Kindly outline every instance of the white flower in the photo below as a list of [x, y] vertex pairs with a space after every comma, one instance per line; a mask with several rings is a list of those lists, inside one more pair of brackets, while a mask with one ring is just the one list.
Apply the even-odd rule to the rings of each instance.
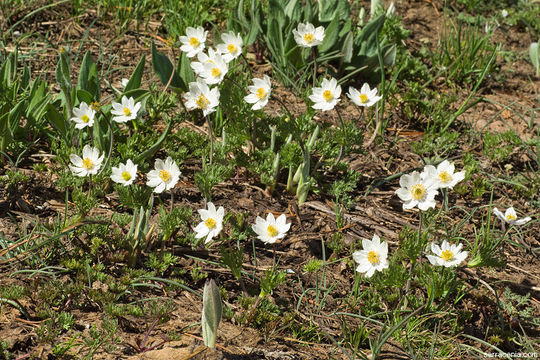
[[286, 218], [285, 214], [282, 214], [276, 219], [272, 213], [268, 213], [266, 220], [258, 216], [257, 215], [256, 222], [252, 227], [253, 231], [257, 234], [258, 238], [265, 243], [270, 244], [275, 243], [279, 239], [283, 239], [290, 228], [291, 223], [286, 223]]
[[210, 242], [212, 238], [218, 235], [221, 231], [223, 226], [224, 209], [221, 205], [216, 211], [215, 205], [211, 202], [207, 202], [208, 209], [199, 209], [198, 211], [201, 217], [202, 222], [197, 225], [194, 229], [196, 233], [196, 238], [201, 238], [206, 236], [205, 244], [206, 243]]
[[322, 43], [325, 35], [324, 32], [324, 27], [320, 26], [316, 28], [310, 23], [305, 23], [307, 24], [299, 23], [297, 29], [293, 31], [294, 38], [297, 44], [302, 47], [311, 47], [319, 45]]
[[118, 167], [112, 167], [112, 173], [111, 178], [114, 182], [119, 183], [125, 185], [123, 186], [131, 185], [137, 176], [137, 165], [133, 163], [129, 158], [126, 163], [127, 164], [120, 163]]
[[405, 174], [400, 177], [400, 185], [402, 187], [395, 192], [403, 202], [403, 209], [411, 209], [417, 205], [419, 209], [424, 211], [431, 207], [434, 208], [436, 204], [434, 197], [438, 194], [439, 181], [437, 177], [436, 170], [433, 166], [426, 166], [422, 173], [415, 171], [411, 174]]
[[455, 169], [455, 165], [447, 160], [442, 161], [437, 167], [436, 172], [437, 170], [437, 176], [440, 182], [439, 187], [442, 188], [448, 188], [452, 189], [458, 182], [462, 181], [465, 177], [465, 171], [454, 173]]
[[202, 79], [198, 79], [197, 82], [193, 82], [189, 83], [189, 87], [190, 91], [184, 95], [186, 102], [186, 106], [188, 110], [200, 109], [203, 111], [203, 115], [205, 116], [215, 111], [215, 109], [219, 104], [219, 99], [220, 95], [219, 91], [217, 87], [211, 90], [210, 90], [208, 86]]
[[243, 41], [240, 34], [235, 35], [231, 30], [230, 32], [222, 34], [221, 38], [224, 43], [217, 45], [217, 49], [223, 56], [223, 58], [227, 63], [240, 56], [242, 52]]
[[349, 92], [347, 95], [355, 105], [365, 107], [370, 107], [380, 100], [382, 97], [377, 95], [377, 88], [370, 89], [369, 84], [364, 83], [360, 91], [353, 87], [349, 87]]
[[97, 148], [85, 145], [83, 149], [83, 156], [82, 158], [75, 154], [70, 154], [70, 160], [73, 165], [69, 165], [70, 169], [74, 175], [82, 177], [90, 175], [95, 175], [98, 171], [104, 158], [104, 154], [99, 156], [100, 152]]
[[504, 214], [495, 207], [495, 208], [492, 209], [496, 216], [504, 222], [513, 225], [522, 225], [530, 221], [531, 219], [530, 217], [526, 217], [521, 219], [517, 219], [517, 215], [513, 207], [509, 207], [505, 212]]
[[309, 97], [315, 104], [311, 107], [325, 111], [332, 110], [340, 99], [339, 98], [341, 94], [341, 87], [337, 85], [337, 81], [334, 77], [329, 80], [325, 78], [322, 82], [321, 87], [316, 87], [312, 89], [312, 93]]
[[501, 12], [502, 17], [505, 18], [508, 16], [508, 11], [505, 9], [504, 8]]
[[126, 78], [122, 78], [121, 81], [121, 85], [124, 89], [126, 87], [129, 81], [130, 80]]
[[197, 27], [196, 29], [192, 27], [188, 27], [186, 30], [186, 36], [180, 36], [180, 40], [183, 44], [180, 48], [180, 50], [186, 52], [187, 57], [191, 58], [195, 56], [205, 48], [205, 43], [208, 31], [205, 31], [203, 27]]
[[254, 85], [248, 86], [248, 90], [252, 93], [244, 97], [244, 99], [247, 103], [254, 104], [251, 108], [253, 110], [258, 110], [263, 108], [268, 102], [269, 97], [271, 92], [271, 83], [270, 79], [267, 75], [263, 75], [263, 79], [257, 78], [252, 79]]
[[456, 246], [455, 244], [449, 244], [445, 239], [440, 247], [434, 243], [431, 243], [431, 250], [436, 255], [426, 255], [431, 264], [436, 266], [455, 267], [465, 260], [468, 255], [468, 251], [461, 251], [462, 247], [461, 243]]
[[75, 122], [75, 128], [79, 129], [83, 129], [85, 127], [92, 127], [94, 122], [95, 112], [89, 105], [82, 101], [78, 108], [76, 107], [73, 108], [73, 113], [74, 117], [71, 118], [71, 121]]
[[169, 155], [165, 161], [158, 159], [155, 161], [154, 170], [151, 170], [147, 175], [148, 180], [147, 185], [154, 188], [154, 193], [161, 193], [164, 191], [174, 188], [179, 179], [181, 173], [177, 165]]
[[353, 254], [353, 260], [359, 264], [355, 271], [365, 273], [365, 276], [369, 278], [373, 275], [375, 271], [381, 271], [384, 269], [389, 267], [389, 263], [387, 259], [388, 253], [388, 244], [384, 241], [381, 243], [379, 236], [374, 233], [372, 240], [364, 239], [362, 241], [363, 250], [355, 251]]
[[209, 48], [208, 51], [208, 55], [206, 54], [202, 51], [197, 54], [197, 57], [198, 61], [191, 61], [190, 65], [196, 75], [200, 75], [204, 70], [204, 64], [208, 63], [212, 63], [216, 62], [214, 61], [216, 54], [218, 54], [215, 49]]
[[111, 114], [116, 115], [111, 119], [119, 123], [127, 122], [134, 119], [137, 117], [137, 113], [141, 107], [141, 103], [139, 102], [135, 103], [133, 97], [128, 98], [125, 96], [123, 96], [120, 103], [113, 102], [112, 104], [113, 110], [111, 110]]
[[223, 80], [225, 76], [228, 71], [228, 66], [220, 53], [216, 53], [212, 60], [203, 63], [203, 68], [199, 75], [200, 75], [208, 85], [219, 84]]

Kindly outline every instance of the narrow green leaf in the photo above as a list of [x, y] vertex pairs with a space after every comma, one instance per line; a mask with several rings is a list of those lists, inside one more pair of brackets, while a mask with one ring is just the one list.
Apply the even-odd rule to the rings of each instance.
[[140, 87], [144, 71], [145, 61], [145, 56], [143, 55], [142, 57], [130, 78], [125, 88], [124, 87], [124, 92], [127, 92], [134, 89], [138, 89]]
[[181, 89], [182, 90], [187, 91], [187, 86], [180, 78], [175, 71], [172, 63], [167, 56], [159, 52], [153, 42], [151, 47], [152, 57], [152, 63], [154, 71], [162, 83], [162, 84], [166, 85], [170, 82], [170, 86]]
[[325, 30], [325, 35], [322, 43], [319, 48], [320, 53], [324, 53], [331, 49], [335, 44], [338, 38], [339, 26], [339, 20], [336, 16], [330, 23], [326, 29]]

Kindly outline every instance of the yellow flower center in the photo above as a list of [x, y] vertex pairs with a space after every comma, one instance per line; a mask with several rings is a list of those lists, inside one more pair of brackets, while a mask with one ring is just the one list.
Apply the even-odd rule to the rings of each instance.
[[368, 102], [368, 96], [365, 94], [361, 94], [360, 97], [360, 102], [364, 104]]
[[454, 254], [449, 250], [443, 250], [441, 254], [441, 258], [445, 261], [449, 261], [453, 259], [454, 258]]
[[189, 43], [192, 47], [196, 48], [195, 47], [199, 46], [200, 42], [196, 37], [192, 37], [189, 39]]
[[84, 123], [88, 123], [89, 121], [89, 119], [88, 114], [87, 116], [86, 114], [82, 116], [81, 119]]
[[161, 170], [159, 173], [159, 176], [162, 181], [165, 182], [169, 181], [169, 180], [171, 177], [171, 173], [165, 170]]
[[267, 232], [270, 237], [274, 237], [278, 235], [278, 232], [274, 225], [269, 225], [267, 228]]
[[332, 100], [334, 97], [331, 91], [329, 90], [325, 90], [322, 95], [324, 99], [328, 102]]
[[256, 95], [258, 99], [262, 99], [266, 96], [266, 92], [264, 88], [260, 87], [262, 88], [258, 88], [256, 92]]
[[129, 173], [131, 172], [125, 171], [121, 173], [122, 178], [126, 181], [129, 181], [131, 178], [131, 174]]
[[124, 107], [123, 110], [123, 114], [124, 112], [125, 116], [129, 116], [131, 115], [131, 111], [128, 107]]
[[83, 158], [82, 164], [83, 168], [87, 169], [88, 170], [92, 169], [94, 166], [94, 162], [89, 158], [85, 158], [84, 160]]
[[425, 186], [422, 184], [415, 184], [411, 189], [411, 194], [415, 200], [420, 200], [425, 196], [426, 190]]
[[227, 47], [228, 50], [231, 54], [236, 52], [237, 51], [237, 47], [233, 44], [229, 44]]
[[308, 33], [304, 34], [303, 38], [305, 42], [305, 43], [310, 44], [312, 43], [314, 39], [314, 35], [311, 33]]
[[209, 230], [216, 228], [216, 222], [213, 218], [209, 218], [204, 221], [204, 222], [208, 229], [211, 229]]
[[210, 103], [210, 101], [205, 96], [201, 94], [197, 99], [196, 102], [198, 108], [203, 109], [203, 110], [207, 108], [207, 107]]
[[518, 219], [517, 218], [517, 216], [512, 214], [508, 214], [507, 216], [506, 214], [506, 221], [510, 221]]
[[379, 256], [378, 252], [372, 250], [372, 251], [369, 252], [367, 256], [367, 260], [373, 265], [378, 264], [380, 260], [380, 256]]
[[444, 171], [438, 175], [438, 176], [440, 180], [443, 184], [451, 182], [452, 178], [452, 177], [448, 172]]
[[214, 67], [213, 69], [212, 67], [211, 74], [213, 77], [217, 77], [221, 75], [221, 73], [222, 73], [220, 69], [216, 67]]

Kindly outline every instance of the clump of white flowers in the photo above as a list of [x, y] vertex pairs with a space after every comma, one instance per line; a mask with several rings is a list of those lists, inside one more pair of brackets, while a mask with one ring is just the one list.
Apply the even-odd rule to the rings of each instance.
[[208, 202], [207, 209], [199, 209], [198, 211], [201, 217], [202, 222], [197, 225], [194, 229], [196, 233], [195, 238], [201, 238], [206, 236], [205, 243], [209, 243], [213, 237], [217, 236], [222, 231], [223, 225], [224, 209], [221, 205], [217, 210], [213, 202]]
[[250, 108], [253, 110], [258, 110], [263, 108], [268, 102], [270, 96], [271, 90], [271, 83], [270, 79], [267, 75], [263, 75], [263, 79], [257, 78], [252, 78], [253, 85], [248, 87], [250, 94], [244, 97], [244, 100], [249, 103], [254, 105]]
[[164, 161], [158, 158], [155, 162], [154, 169], [147, 174], [147, 185], [153, 188], [155, 193], [161, 193], [170, 189], [174, 188], [178, 181], [181, 174], [178, 166], [170, 156]]
[[263, 242], [267, 244], [271, 244], [276, 243], [277, 240], [284, 238], [288, 230], [290, 229], [291, 223], [286, 223], [286, 218], [285, 214], [282, 214], [276, 219], [272, 213], [268, 213], [266, 220], [258, 216], [257, 215], [256, 222], [252, 227], [253, 231], [256, 233], [258, 238]]
[[334, 78], [329, 79], [331, 80], [325, 79], [322, 82], [321, 87], [315, 87], [312, 89], [312, 93], [309, 97], [314, 103], [313, 108], [318, 109], [324, 111], [332, 110], [335, 106], [340, 100], [341, 91], [341, 87], [337, 84], [337, 80]]
[[357, 272], [365, 273], [365, 276], [369, 278], [377, 271], [381, 271], [384, 269], [389, 267], [389, 263], [387, 259], [388, 255], [388, 245], [385, 241], [381, 242], [378, 235], [374, 234], [372, 240], [364, 239], [362, 241], [363, 250], [355, 251], [352, 256], [355, 262], [358, 263]]
[[462, 251], [462, 245], [461, 243], [457, 245], [453, 244], [449, 244], [445, 239], [440, 247], [434, 243], [431, 244], [431, 249], [434, 255], [426, 255], [431, 264], [436, 266], [455, 267], [462, 263], [468, 255], [468, 251]]
[[322, 44], [325, 35], [323, 25], [316, 28], [310, 23], [300, 23], [297, 28], [298, 29], [293, 30], [293, 35], [296, 42], [300, 47], [308, 47], [308, 48]]
[[70, 160], [72, 164], [69, 167], [73, 174], [80, 177], [83, 177], [97, 174], [101, 166], [102, 162], [104, 158], [104, 154], [100, 155], [100, 151], [96, 148], [89, 145], [85, 145], [82, 154], [82, 158], [75, 154], [70, 154]]

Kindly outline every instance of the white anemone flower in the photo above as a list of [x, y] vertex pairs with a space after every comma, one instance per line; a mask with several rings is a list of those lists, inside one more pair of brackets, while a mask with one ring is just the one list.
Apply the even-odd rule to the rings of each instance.
[[253, 85], [247, 87], [251, 94], [244, 97], [244, 100], [249, 103], [254, 105], [250, 108], [253, 110], [258, 110], [263, 108], [268, 102], [270, 96], [271, 90], [271, 83], [270, 79], [267, 75], [263, 75], [263, 79], [257, 78], [252, 78]]
[[312, 107], [315, 109], [318, 109], [324, 111], [332, 110], [335, 106], [340, 100], [339, 98], [341, 94], [341, 87], [337, 84], [337, 80], [334, 78], [329, 79], [331, 80], [325, 79], [322, 82], [321, 87], [316, 87], [312, 89], [312, 94], [308, 97], [315, 103]]
[[215, 206], [212, 202], [208, 202], [207, 209], [199, 209], [198, 211], [201, 217], [202, 222], [197, 225], [194, 229], [196, 233], [195, 238], [201, 238], [206, 236], [205, 244], [211, 241], [212, 238], [218, 235], [222, 231], [223, 225], [224, 209], [221, 205], [217, 210]]
[[439, 187], [442, 188], [448, 188], [453, 189], [454, 186], [465, 178], [465, 171], [455, 172], [455, 168], [454, 164], [449, 162], [448, 160], [445, 160], [439, 164], [436, 169], [438, 178], [440, 182]]
[[286, 235], [287, 231], [290, 229], [291, 223], [286, 223], [286, 218], [285, 214], [282, 214], [276, 219], [272, 213], [268, 213], [266, 220], [258, 216], [257, 215], [256, 222], [252, 227], [253, 231], [256, 233], [258, 238], [263, 242], [267, 244], [271, 244], [275, 243], [279, 239], [283, 239]]
[[71, 121], [75, 122], [75, 128], [80, 129], [87, 127], [92, 127], [94, 123], [94, 119], [96, 111], [89, 106], [86, 102], [81, 102], [78, 108], [76, 107], [73, 108], [73, 113], [74, 117], [71, 118]]
[[216, 54], [220, 54], [217, 51], [212, 48], [208, 48], [208, 54], [207, 54], [203, 51], [199, 52], [197, 55], [197, 60], [199, 61], [191, 61], [190, 65], [196, 75], [201, 75], [204, 71], [204, 64], [209, 63], [215, 63], [215, 58]]
[[445, 239], [440, 247], [436, 243], [431, 243], [431, 251], [436, 255], [426, 255], [431, 264], [438, 266], [452, 267], [456, 267], [463, 262], [468, 255], [468, 251], [461, 251], [462, 247], [461, 243], [457, 245], [453, 244], [449, 244]]
[[324, 32], [325, 30], [323, 26], [320, 26], [316, 28], [310, 23], [305, 23], [307, 24], [299, 23], [297, 29], [293, 31], [294, 38], [297, 44], [301, 47], [306, 47], [308, 48], [322, 44], [325, 34]]
[[104, 154], [100, 155], [100, 151], [96, 148], [89, 145], [85, 145], [82, 154], [83, 154], [82, 158], [75, 154], [70, 154], [70, 160], [73, 165], [68, 165], [73, 174], [80, 177], [84, 177], [89, 175], [93, 175], [97, 174], [101, 166], [102, 162], [104, 158]]
[[377, 88], [370, 89], [370, 84], [364, 83], [359, 92], [355, 87], [349, 87], [349, 92], [347, 95], [353, 103], [358, 106], [365, 107], [370, 107], [380, 100], [382, 97], [377, 95]]
[[129, 158], [126, 163], [127, 164], [120, 163], [118, 167], [112, 167], [112, 171], [111, 178], [114, 182], [121, 184], [125, 186], [131, 185], [137, 177], [137, 165], [133, 163]]
[[154, 169], [155, 170], [151, 170], [147, 175], [148, 180], [147, 185], [154, 188], [154, 193], [161, 193], [164, 191], [174, 188], [178, 181], [181, 174], [178, 166], [170, 156], [164, 161], [158, 158], [155, 162]]
[[120, 103], [113, 102], [112, 105], [113, 109], [111, 110], [111, 114], [115, 115], [112, 120], [119, 123], [124, 123], [137, 117], [137, 114], [141, 107], [141, 103], [139, 102], [135, 103], [133, 96], [128, 98], [125, 96], [123, 96]]
[[211, 62], [207, 62], [203, 63], [203, 67], [202, 72], [198, 75], [209, 85], [219, 84], [223, 80], [225, 76], [228, 71], [228, 66], [220, 53], [216, 53], [214, 57]]
[[494, 214], [500, 219], [504, 222], [513, 225], [522, 225], [530, 221], [531, 219], [530, 217], [526, 217], [521, 219], [518, 219], [514, 208], [510, 207], [506, 210], [504, 214], [495, 207], [493, 210]]
[[395, 191], [396, 193], [403, 202], [403, 209], [411, 209], [417, 205], [420, 210], [424, 211], [430, 208], [434, 208], [436, 204], [435, 197], [438, 193], [439, 181], [437, 177], [436, 170], [433, 166], [426, 166], [422, 173], [415, 171], [410, 174], [403, 174], [399, 180], [401, 188]]
[[381, 271], [384, 269], [389, 267], [389, 263], [387, 259], [388, 255], [388, 243], [380, 241], [380, 237], [374, 233], [372, 240], [364, 239], [362, 241], [363, 250], [355, 251], [352, 256], [355, 262], [359, 264], [355, 271], [365, 273], [365, 276], [369, 278], [377, 271]]
[[189, 83], [189, 87], [190, 91], [184, 95], [186, 102], [186, 106], [188, 110], [192, 110], [199, 109], [203, 111], [203, 115], [205, 116], [215, 111], [217, 106], [219, 105], [219, 100], [220, 94], [218, 89], [216, 86], [214, 89], [210, 90], [208, 86], [202, 79], [199, 79], [195, 82]]
[[222, 34], [221, 37], [223, 44], [217, 45], [217, 50], [222, 54], [224, 61], [228, 63], [234, 59], [238, 58], [242, 53], [243, 40], [240, 34], [235, 35], [231, 30], [230, 32]]
[[181, 36], [179, 38], [183, 45], [180, 48], [181, 51], [186, 52], [186, 56], [190, 58], [194, 57], [200, 52], [204, 50], [205, 46], [206, 39], [208, 31], [205, 31], [203, 27], [199, 27], [195, 28], [189, 26], [186, 30], [186, 36]]

